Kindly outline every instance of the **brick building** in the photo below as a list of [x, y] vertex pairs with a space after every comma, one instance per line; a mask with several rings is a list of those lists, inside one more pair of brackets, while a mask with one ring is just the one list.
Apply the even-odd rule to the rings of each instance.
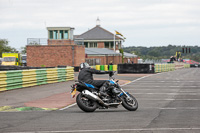
[[28, 66], [39, 67], [44, 66], [48, 67], [67, 66], [80, 66], [78, 65], [82, 62], [85, 62], [85, 50], [84, 46], [73, 45], [58, 45], [34, 46], [29, 45], [28, 47], [27, 45], [27, 64]]
[[[48, 33], [47, 45], [27, 45], [27, 66], [41, 67], [42, 66], [50, 67], [63, 66], [79, 66], [83, 62], [87, 62], [92, 65], [108, 65], [111, 61], [115, 64], [122, 63], [122, 55], [118, 52], [122, 45], [123, 39], [108, 31], [101, 27], [99, 23], [93, 28], [83, 33], [84, 34], [74, 36], [73, 34], [74, 28], [70, 27], [47, 27]], [[137, 57], [133, 56], [125, 56], [125, 60], [130, 59], [137, 63]]]
[[[85, 47], [85, 53], [87, 54], [86, 58], [86, 62], [87, 62], [91, 65], [97, 65], [95, 64], [102, 65], [108, 65], [112, 60], [113, 64], [117, 64], [122, 63], [122, 56], [119, 52], [119, 49], [121, 49], [124, 39], [108, 31], [100, 26], [100, 21], [101, 20], [97, 19], [97, 23], [95, 27], [85, 32], [80, 35], [76, 35], [73, 39], [77, 40], [78, 44], [86, 46]], [[137, 59], [138, 59], [137, 55], [135, 55], [128, 53], [124, 53], [124, 63], [127, 63], [129, 59], [131, 63], [133, 63], [131, 62], [137, 63]]]
[[44, 66], [48, 67], [65, 66], [79, 66], [80, 63], [85, 62], [85, 47], [81, 45], [75, 45], [74, 43], [73, 36], [73, 32], [74, 28], [68, 27], [47, 27], [48, 33], [48, 45], [27, 45], [27, 66], [39, 67]]
[[120, 53], [115, 52], [112, 50], [105, 48], [85, 48], [85, 52], [87, 56], [86, 57], [86, 62], [90, 64], [91, 65], [108, 65], [112, 60], [112, 63], [117, 64], [122, 63], [122, 57]]
[[[77, 39], [82, 39], [83, 43], [86, 48], [106, 48], [114, 50], [115, 48], [115, 50], [119, 50], [121, 47], [123, 41], [125, 41], [121, 38], [106, 30], [99, 25], [96, 25], [95, 27], [87, 31], [80, 35], [76, 35], [75, 37], [75, 41]], [[115, 41], [115, 45], [114, 43]]]
[[74, 43], [73, 36], [74, 36], [73, 34], [74, 28], [70, 27], [47, 27], [48, 33], [48, 45], [75, 45]]

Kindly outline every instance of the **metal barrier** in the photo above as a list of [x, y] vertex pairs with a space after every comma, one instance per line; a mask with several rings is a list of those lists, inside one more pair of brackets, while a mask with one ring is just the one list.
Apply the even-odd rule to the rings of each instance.
[[189, 64], [184, 64], [184, 68], [190, 68], [192, 66]]
[[174, 71], [175, 69], [175, 65], [173, 64], [155, 64], [155, 73], [163, 72]]
[[38, 69], [24, 70], [6, 71], [1, 71], [0, 74], [0, 91], [4, 91], [9, 90], [20, 88], [33, 86], [51, 83], [67, 81], [72, 80], [74, 80], [74, 68], [72, 67], [68, 67], [66, 68], [62, 68]]
[[118, 64], [118, 74], [127, 73], [154, 73], [154, 64]]
[[[176, 64], [155, 64], [155, 73], [163, 72], [174, 71], [176, 69], [177, 69], [175, 65]], [[184, 63], [183, 68], [190, 68], [190, 64], [185, 64]]]

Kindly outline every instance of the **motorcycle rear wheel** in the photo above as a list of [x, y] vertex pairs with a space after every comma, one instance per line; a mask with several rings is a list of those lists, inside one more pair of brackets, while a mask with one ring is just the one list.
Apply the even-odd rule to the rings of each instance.
[[122, 98], [122, 106], [126, 109], [130, 111], [136, 111], [138, 108], [138, 103], [135, 97], [132, 95], [128, 93], [128, 94], [131, 98], [131, 100], [129, 99], [124, 95], [120, 98]]
[[95, 111], [97, 107], [97, 103], [94, 101], [87, 98], [81, 93], [79, 93], [76, 98], [77, 106], [78, 104], [79, 108], [85, 112], [94, 112]]

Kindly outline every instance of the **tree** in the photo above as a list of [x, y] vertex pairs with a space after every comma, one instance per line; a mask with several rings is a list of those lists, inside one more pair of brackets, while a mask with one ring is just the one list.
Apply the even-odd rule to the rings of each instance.
[[[42, 44], [37, 43], [39, 42], [34, 41], [32, 43], [31, 41], [28, 45], [36, 46], [40, 46]], [[21, 55], [22, 54], [26, 54], [26, 45], [25, 47], [21, 47], [20, 50]]]
[[22, 54], [26, 54], [26, 45], [25, 47], [21, 47], [20, 50], [21, 55]]
[[182, 53], [182, 58], [187, 59], [189, 59], [200, 62], [200, 47], [198, 46], [181, 46], [171, 45], [171, 44], [167, 46], [151, 47], [140, 47], [142, 46], [137, 47], [133, 46], [131, 47], [127, 47], [123, 48], [124, 51], [129, 53], [133, 52], [137, 55], [144, 60], [149, 59], [156, 59], [154, 60], [161, 59], [169, 59], [170, 57], [175, 55], [177, 51], [182, 51], [182, 48], [187, 47], [191, 49], [191, 52], [189, 53]]
[[8, 46], [8, 40], [4, 39], [0, 39], [0, 57], [2, 57], [2, 53], [5, 52], [19, 52], [14, 48], [10, 48], [12, 47]]

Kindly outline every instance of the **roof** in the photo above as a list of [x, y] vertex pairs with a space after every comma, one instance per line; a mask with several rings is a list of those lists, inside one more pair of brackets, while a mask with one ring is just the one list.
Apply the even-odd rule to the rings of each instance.
[[116, 53], [115, 51], [105, 48], [85, 48], [85, 53], [88, 55], [122, 55], [120, 53]]
[[[106, 30], [99, 26], [97, 26], [91, 29], [86, 32], [85, 32], [82, 34], [76, 37], [79, 38], [83, 38], [85, 40], [114, 40], [114, 34]], [[117, 39], [123, 40], [123, 39], [115, 35], [117, 41]]]
[[47, 30], [66, 30], [75, 29], [73, 27], [47, 27]]
[[124, 51], [124, 56], [127, 57], [137, 57], [137, 55], [125, 52]]

